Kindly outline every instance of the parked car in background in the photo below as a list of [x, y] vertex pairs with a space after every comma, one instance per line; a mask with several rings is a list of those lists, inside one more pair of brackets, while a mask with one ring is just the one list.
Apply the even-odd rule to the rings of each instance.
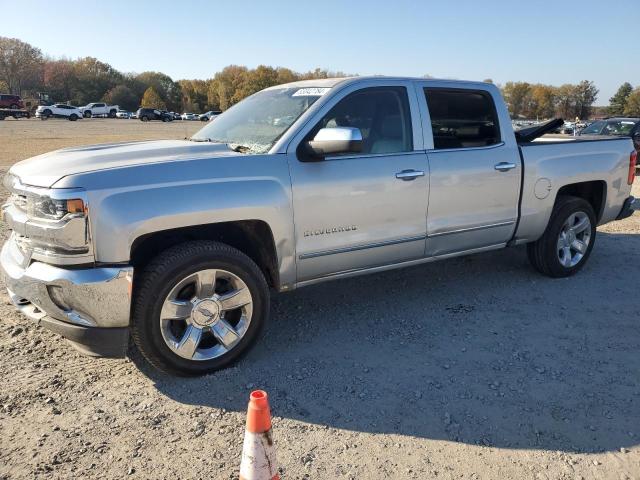
[[575, 134], [576, 124], [573, 122], [565, 122], [563, 126], [560, 129], [559, 133], [569, 135], [573, 135]]
[[91, 103], [83, 107], [80, 107], [80, 111], [85, 118], [104, 116], [105, 117], [116, 118], [117, 113], [119, 109], [119, 105], [108, 105], [104, 103]]
[[597, 137], [604, 136], [629, 136], [633, 139], [636, 150], [640, 151], [640, 118], [630, 117], [616, 117], [597, 121], [592, 123], [580, 132], [581, 136]]
[[124, 110], [118, 110], [118, 112], [116, 114], [116, 118], [126, 119], [130, 119], [132, 114], [131, 112]]
[[5, 94], [0, 94], [0, 108], [13, 109], [24, 109], [25, 107], [24, 103], [21, 97], [17, 95]]
[[222, 113], [221, 111], [209, 111], [205, 113], [200, 115], [199, 116], [199, 120], [204, 121], [209, 121], [213, 119]]
[[135, 119], [139, 118], [137, 116], [137, 112], [130, 112], [130, 117], [131, 119]]
[[194, 113], [190, 113], [186, 112], [181, 115], [182, 120], [197, 120], [198, 118], [198, 116]]
[[[169, 373], [190, 375], [205, 374], [231, 365], [257, 341], [270, 313], [270, 291], [283, 292], [329, 280], [526, 244], [530, 263], [548, 277], [570, 277], [588, 262], [598, 233], [595, 227], [633, 215], [631, 191], [637, 154], [629, 137], [576, 141], [574, 137], [539, 143], [534, 141], [563, 122], [556, 120], [515, 132], [499, 89], [488, 83], [408, 78], [359, 77], [305, 81], [272, 87], [252, 95], [206, 125], [189, 140], [166, 140], [68, 148], [15, 163], [4, 180], [10, 199], [2, 208], [4, 222], [12, 232], [0, 253], [2, 273], [12, 303], [36, 324], [59, 333], [92, 355], [124, 355], [131, 339], [148, 362]], [[590, 274], [607, 273], [606, 256]], [[580, 283], [559, 285], [568, 292], [580, 288]]]
[[63, 104], [55, 104], [48, 106], [38, 106], [36, 110], [35, 116], [44, 120], [51, 118], [65, 118], [71, 121], [75, 121], [80, 118], [82, 118], [82, 114], [79, 108], [74, 106]]
[[144, 122], [154, 120], [158, 120], [166, 122], [173, 121], [173, 115], [166, 111], [150, 108], [140, 108], [136, 113], [137, 118]]

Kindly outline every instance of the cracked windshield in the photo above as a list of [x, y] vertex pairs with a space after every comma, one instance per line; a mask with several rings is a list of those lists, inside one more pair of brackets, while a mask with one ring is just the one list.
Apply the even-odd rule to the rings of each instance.
[[301, 115], [323, 95], [328, 92], [331, 88], [307, 88], [294, 87], [271, 89], [254, 94], [236, 105], [210, 123], [192, 137], [192, 141], [209, 141], [217, 143], [226, 143], [234, 150], [245, 153], [266, 153], [296, 120]]

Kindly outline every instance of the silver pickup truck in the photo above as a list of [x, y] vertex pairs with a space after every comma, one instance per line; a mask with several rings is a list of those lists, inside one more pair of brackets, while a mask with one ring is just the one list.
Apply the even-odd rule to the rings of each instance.
[[305, 81], [273, 87], [254, 94], [216, 118], [190, 139], [125, 143], [63, 149], [14, 164], [4, 181], [11, 194], [2, 216], [13, 232], [1, 252], [1, 267], [11, 300], [26, 316], [65, 337], [88, 354], [115, 356], [125, 354], [129, 337], [151, 364], [173, 374], [193, 375], [215, 371], [237, 360], [256, 340], [269, 315], [269, 290], [282, 292], [328, 280], [525, 244], [533, 267], [551, 277], [569, 276], [584, 266], [593, 248], [597, 226], [631, 215], [636, 154], [630, 138], [590, 141], [535, 142], [535, 138], [556, 126], [554, 122], [515, 133], [497, 87], [483, 83], [402, 78], [364, 77]]

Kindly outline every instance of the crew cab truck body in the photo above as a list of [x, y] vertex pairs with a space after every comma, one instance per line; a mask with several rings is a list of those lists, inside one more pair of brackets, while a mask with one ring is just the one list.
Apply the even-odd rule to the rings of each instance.
[[91, 103], [85, 106], [80, 107], [80, 111], [85, 118], [96, 117], [103, 117], [116, 118], [117, 113], [119, 109], [119, 105], [108, 105], [104, 103]]
[[524, 244], [534, 267], [551, 277], [570, 276], [585, 264], [596, 239], [596, 226], [631, 215], [635, 153], [630, 139], [559, 142], [529, 142], [535, 135], [514, 134], [508, 113], [497, 88], [486, 83], [375, 77], [305, 81], [269, 88], [244, 100], [212, 121], [190, 140], [141, 142], [72, 148], [46, 154], [15, 164], [4, 181], [11, 194], [2, 215], [13, 232], [1, 251], [1, 267], [12, 301], [24, 313], [94, 355], [123, 355], [130, 334], [143, 355], [156, 367], [175, 374], [200, 374], [227, 366], [250, 348], [269, 313], [269, 288], [283, 292], [322, 281]]

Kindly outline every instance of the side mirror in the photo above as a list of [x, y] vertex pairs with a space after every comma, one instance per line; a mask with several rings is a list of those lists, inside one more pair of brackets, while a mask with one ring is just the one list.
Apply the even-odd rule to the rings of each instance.
[[363, 143], [362, 133], [358, 128], [350, 127], [336, 127], [334, 128], [324, 128], [319, 130], [314, 139], [307, 142], [308, 150], [311, 156], [317, 159], [323, 158], [330, 155], [350, 153], [357, 153], [362, 151]]

